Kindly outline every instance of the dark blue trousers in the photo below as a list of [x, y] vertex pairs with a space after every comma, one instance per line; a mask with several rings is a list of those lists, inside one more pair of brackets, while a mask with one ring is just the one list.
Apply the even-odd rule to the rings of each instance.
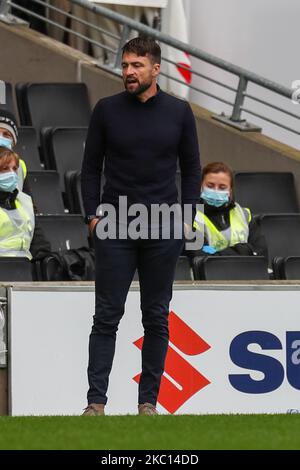
[[124, 307], [129, 288], [136, 269], [138, 270], [140, 286], [142, 318], [144, 330], [144, 340], [142, 352], [142, 373], [139, 388], [138, 403], [149, 403], [156, 405], [161, 379], [163, 373], [169, 338], [168, 325], [169, 304], [172, 296], [172, 287], [176, 263], [183, 247], [183, 240], [178, 239], [158, 240], [133, 240], [129, 239], [123, 240], [114, 239], [99, 240], [95, 235], [96, 265], [96, 300], [94, 320], [89, 343], [89, 354], [88, 377], [89, 382], [88, 403], [99, 403], [106, 404], [107, 398], [108, 379], [111, 371], [115, 350], [116, 333], [124, 311]]

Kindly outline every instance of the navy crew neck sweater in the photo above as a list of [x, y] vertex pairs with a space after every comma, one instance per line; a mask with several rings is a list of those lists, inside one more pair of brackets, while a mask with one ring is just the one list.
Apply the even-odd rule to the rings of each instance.
[[119, 196], [128, 196], [128, 205], [135, 203], [142, 203], [146, 205], [163, 203], [172, 204], [177, 201], [177, 191], [175, 181], [178, 158], [181, 171], [182, 203], [190, 203], [194, 205], [199, 201], [200, 187], [200, 163], [195, 121], [192, 111], [188, 103], [159, 90], [157, 94], [143, 103], [126, 91], [100, 100], [96, 105], [92, 115], [86, 143], [81, 175], [82, 193], [86, 215], [94, 215], [100, 203], [100, 184], [102, 168], [104, 163], [105, 183], [101, 202], [117, 205]]

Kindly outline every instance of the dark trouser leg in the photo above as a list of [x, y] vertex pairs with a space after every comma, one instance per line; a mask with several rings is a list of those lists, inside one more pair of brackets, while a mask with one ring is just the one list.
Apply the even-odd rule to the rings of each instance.
[[139, 404], [146, 403], [150, 403], [156, 405], [161, 379], [163, 373], [169, 338], [168, 325], [169, 303], [172, 296], [172, 287], [177, 260], [183, 248], [183, 240], [171, 240], [145, 240], [141, 242], [141, 247], [138, 257], [138, 265], [141, 295], [142, 319], [145, 333], [142, 354], [142, 373], [139, 386]]
[[135, 243], [129, 240], [100, 240], [95, 236], [96, 262], [96, 301], [94, 321], [90, 337], [89, 348], [89, 355], [88, 376], [89, 382], [88, 403], [98, 403], [106, 404], [107, 400], [106, 391], [107, 393], [109, 375], [111, 370], [115, 349], [116, 334], [119, 322], [124, 312], [124, 306], [129, 288], [136, 268], [137, 257]]

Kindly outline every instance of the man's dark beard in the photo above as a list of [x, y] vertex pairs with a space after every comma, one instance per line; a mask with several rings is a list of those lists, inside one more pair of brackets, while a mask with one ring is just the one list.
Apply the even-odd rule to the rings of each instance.
[[125, 87], [128, 92], [132, 95], [138, 96], [139, 95], [143, 93], [151, 87], [152, 81], [143, 84], [138, 86], [135, 90], [132, 90], [132, 91], [127, 88], [127, 83], [125, 83]]

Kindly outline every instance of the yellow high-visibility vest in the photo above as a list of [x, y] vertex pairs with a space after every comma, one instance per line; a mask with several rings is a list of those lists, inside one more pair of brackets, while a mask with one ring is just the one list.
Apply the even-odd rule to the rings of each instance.
[[26, 257], [32, 260], [32, 256], [30, 252], [30, 247], [34, 232], [35, 222], [33, 206], [31, 197], [22, 192], [19, 192], [16, 199], [16, 209], [8, 210], [4, 208], [0, 208], [0, 256], [7, 256]]
[[230, 224], [227, 230], [219, 231], [211, 221], [203, 212], [199, 211], [196, 214], [193, 226], [197, 230], [204, 231], [204, 237], [208, 245], [213, 247], [216, 251], [220, 251], [228, 247], [234, 246], [238, 243], [247, 243], [249, 235], [249, 224], [252, 218], [250, 210], [247, 208], [243, 208], [238, 204], [236, 203], [234, 208], [230, 209], [229, 216]]
[[24, 180], [25, 180], [27, 173], [27, 168], [25, 163], [24, 160], [20, 159], [19, 162], [19, 167], [17, 171], [18, 181], [18, 187], [19, 191], [22, 191], [23, 189]]

